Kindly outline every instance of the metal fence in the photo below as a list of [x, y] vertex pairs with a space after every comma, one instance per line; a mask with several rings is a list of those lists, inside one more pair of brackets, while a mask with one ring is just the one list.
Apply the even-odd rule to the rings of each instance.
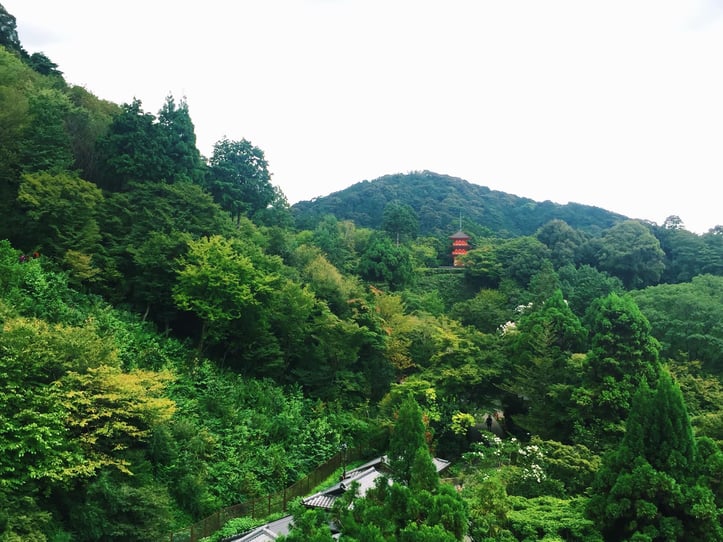
[[306, 496], [316, 487], [327, 479], [347, 462], [365, 458], [385, 448], [387, 435], [387, 431], [382, 431], [376, 438], [365, 446], [351, 447], [339, 452], [308, 475], [281, 491], [246, 502], [224, 508], [184, 529], [170, 533], [170, 542], [197, 542], [201, 539], [211, 535], [225, 525], [229, 520], [239, 517], [263, 518], [273, 513], [286, 512], [288, 503], [297, 497]]

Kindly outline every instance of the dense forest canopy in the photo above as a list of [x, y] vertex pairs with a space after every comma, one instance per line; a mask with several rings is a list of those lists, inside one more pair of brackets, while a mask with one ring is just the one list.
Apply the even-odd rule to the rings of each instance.
[[322, 197], [294, 204], [292, 208], [298, 227], [313, 228], [325, 214], [332, 214], [340, 219], [350, 220], [361, 226], [379, 229], [382, 225], [387, 205], [403, 202], [418, 218], [420, 235], [441, 235], [453, 233], [461, 217], [465, 222], [465, 228], [476, 232], [480, 228], [511, 236], [531, 235], [543, 225], [555, 219], [564, 221], [577, 230], [598, 233], [625, 219], [624, 216], [595, 207], [573, 203], [562, 205], [548, 201], [539, 202], [476, 185], [461, 179], [428, 171], [388, 175], [375, 180], [356, 183], [344, 190]]
[[[364, 494], [345, 493], [342, 507], [328, 513], [298, 507], [289, 540], [331, 540], [329, 519], [347, 540], [674, 540], [719, 540], [723, 490], [723, 226], [701, 235], [689, 232], [675, 215], [658, 226], [578, 204], [539, 203], [430, 172], [389, 175], [316, 200], [290, 206], [272, 178], [263, 150], [245, 139], [217, 141], [210, 158], [199, 153], [188, 103], [170, 96], [156, 114], [144, 110], [141, 101], [115, 105], [65, 81], [59, 67], [41, 53], [27, 54], [18, 40], [14, 18], [0, 6], [0, 491], [0, 540], [97, 541], [188, 539], [188, 526], [222, 509], [282, 490], [346, 447], [368, 447], [391, 458], [389, 479]], [[469, 249], [453, 267], [450, 237], [460, 228], [469, 235]], [[453, 461], [448, 480], [440, 480], [430, 465], [432, 454]]]

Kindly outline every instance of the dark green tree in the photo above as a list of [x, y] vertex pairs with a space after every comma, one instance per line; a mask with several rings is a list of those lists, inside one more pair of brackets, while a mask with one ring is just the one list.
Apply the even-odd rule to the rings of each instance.
[[589, 353], [582, 387], [575, 391], [575, 398], [580, 408], [578, 414], [582, 418], [576, 421], [582, 442], [594, 449], [616, 444], [621, 438], [633, 395], [642, 381], [654, 386], [660, 370], [659, 355], [660, 345], [652, 335], [650, 324], [631, 297], [611, 294], [594, 302], [586, 319], [591, 341], [591, 349]]
[[426, 431], [420, 407], [414, 398], [410, 394], [401, 403], [390, 441], [388, 457], [393, 479], [398, 483], [409, 484], [412, 476], [412, 471], [416, 456], [420, 448], [427, 446], [425, 435]]
[[573, 355], [585, 351], [587, 331], [572, 312], [563, 298], [561, 291], [557, 290], [553, 295], [538, 307], [534, 306], [520, 318], [516, 332], [504, 334], [509, 346], [509, 358], [515, 360], [511, 380], [504, 387], [524, 400], [527, 410], [526, 414], [515, 417], [516, 422], [529, 431], [544, 437], [569, 443], [573, 434], [573, 421], [569, 413], [573, 406], [571, 396], [575, 387], [581, 385], [582, 365]]
[[647, 227], [638, 221], [628, 220], [615, 225], [606, 232], [602, 239], [601, 249], [598, 255], [598, 268], [611, 274], [621, 279], [627, 289], [640, 288], [658, 283], [664, 269], [664, 254], [659, 242]]
[[131, 104], [124, 104], [120, 113], [113, 120], [106, 134], [97, 141], [98, 155], [100, 164], [99, 177], [96, 181], [101, 188], [113, 192], [122, 192], [128, 190], [132, 182], [150, 182], [171, 181], [172, 173], [169, 169], [169, 160], [166, 153], [166, 142], [161, 129], [154, 115], [143, 110], [141, 101], [135, 98]]
[[494, 249], [497, 260], [502, 268], [502, 275], [515, 281], [519, 286], [526, 288], [529, 284], [531, 279], [543, 269], [546, 263], [550, 258], [550, 251], [548, 247], [534, 237], [524, 236], [506, 240], [496, 245]]
[[398, 202], [391, 202], [385, 206], [382, 221], [381, 228], [388, 233], [390, 237], [398, 242], [405, 242], [416, 237], [419, 229], [418, 218], [413, 208], [406, 204]]
[[20, 150], [20, 157], [25, 172], [36, 172], [43, 171], [58, 172], [70, 169], [74, 161], [71, 145], [71, 140], [66, 127], [66, 119], [73, 107], [67, 96], [59, 91], [52, 89], [39, 89], [28, 95], [30, 120], [23, 135]]
[[571, 227], [563, 220], [556, 219], [547, 223], [535, 232], [535, 237], [549, 248], [551, 261], [556, 269], [565, 265], [574, 264], [578, 258], [578, 252], [584, 241], [583, 235], [579, 232]]
[[588, 507], [588, 514], [597, 523], [606, 541], [655, 541], [666, 540], [693, 541], [722, 541], [721, 510], [716, 507], [713, 491], [705, 484], [705, 479], [698, 480], [701, 467], [685, 404], [680, 390], [668, 373], [663, 372], [652, 391], [644, 381], [635, 396], [626, 425], [625, 435], [620, 445], [606, 456], [593, 484], [593, 494]]
[[720, 355], [723, 344], [723, 278], [710, 275], [702, 275], [693, 278], [690, 282], [679, 284], [663, 284], [632, 292], [631, 295], [650, 322], [652, 334], [661, 342], [662, 348], [661, 355], [665, 358], [679, 358], [687, 362], [700, 361], [707, 371], [719, 375], [723, 374], [723, 360]]
[[170, 172], [166, 182], [190, 181], [200, 185], [203, 179], [204, 165], [200, 153], [196, 145], [196, 138], [195, 129], [189, 113], [188, 104], [184, 98], [177, 106], [174, 99], [170, 94], [166, 99], [158, 115], [158, 119], [164, 150], [164, 158], [168, 163], [167, 167]]
[[616, 277], [612, 277], [607, 273], [599, 270], [588, 264], [583, 264], [578, 267], [567, 265], [561, 268], [557, 272], [563, 294], [573, 312], [581, 318], [595, 299], [605, 297], [611, 293], [622, 294], [624, 289], [622, 282]]
[[373, 236], [368, 245], [361, 255], [358, 267], [358, 273], [367, 280], [374, 282], [385, 283], [393, 290], [401, 290], [412, 281], [414, 272], [410, 252], [406, 246], [394, 244], [388, 236], [379, 234]]
[[247, 140], [235, 141], [224, 138], [214, 145], [213, 154], [209, 161], [210, 168], [208, 174], [207, 187], [217, 203], [231, 215], [234, 220], [238, 221], [242, 214], [252, 218], [255, 213], [264, 209], [273, 201], [276, 195], [273, 188], [267, 162], [263, 151]]

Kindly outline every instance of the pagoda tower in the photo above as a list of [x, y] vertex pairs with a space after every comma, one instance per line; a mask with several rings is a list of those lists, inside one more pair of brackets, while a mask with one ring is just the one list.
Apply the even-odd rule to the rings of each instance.
[[452, 242], [452, 251], [453, 267], [460, 267], [463, 265], [459, 258], [470, 250], [470, 246], [468, 242], [471, 237], [465, 233], [460, 229], [459, 231], [449, 237]]

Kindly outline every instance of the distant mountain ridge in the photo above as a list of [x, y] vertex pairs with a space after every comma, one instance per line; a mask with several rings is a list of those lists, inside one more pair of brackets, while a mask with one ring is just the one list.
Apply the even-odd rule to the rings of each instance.
[[387, 175], [371, 181], [365, 180], [330, 195], [296, 203], [291, 207], [298, 227], [312, 229], [324, 215], [332, 214], [340, 220], [351, 220], [360, 227], [380, 228], [386, 204], [393, 203], [407, 204], [417, 213], [421, 235], [437, 235], [456, 231], [462, 218], [463, 228], [474, 231], [488, 229], [496, 233], [510, 236], [531, 235], [541, 226], [554, 219], [563, 220], [572, 227], [594, 235], [629, 217], [592, 206], [574, 203], [560, 204], [549, 201], [540, 202], [471, 183], [463, 179], [427, 171]]

